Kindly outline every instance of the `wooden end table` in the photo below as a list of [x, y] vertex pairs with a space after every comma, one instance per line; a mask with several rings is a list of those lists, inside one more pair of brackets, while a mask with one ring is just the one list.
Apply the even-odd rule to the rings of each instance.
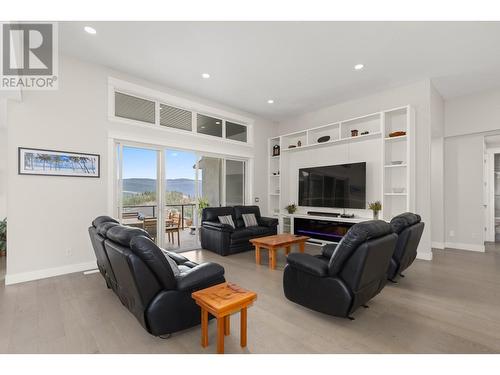
[[241, 347], [246, 347], [247, 343], [247, 308], [251, 306], [257, 297], [257, 293], [242, 288], [232, 283], [226, 282], [201, 290], [192, 293], [192, 297], [201, 309], [201, 347], [208, 347], [208, 313], [212, 314], [217, 320], [217, 354], [224, 354], [224, 336], [230, 335], [230, 314], [240, 311], [240, 343]]
[[310, 237], [291, 234], [279, 234], [275, 235], [269, 236], [252, 239], [250, 241], [255, 247], [255, 254], [256, 264], [261, 264], [261, 248], [266, 248], [269, 252], [269, 266], [272, 270], [276, 268], [276, 255], [277, 249], [285, 247], [286, 256], [290, 253], [291, 249], [291, 245], [295, 244], [299, 244], [299, 250], [302, 254], [305, 248], [305, 243]]

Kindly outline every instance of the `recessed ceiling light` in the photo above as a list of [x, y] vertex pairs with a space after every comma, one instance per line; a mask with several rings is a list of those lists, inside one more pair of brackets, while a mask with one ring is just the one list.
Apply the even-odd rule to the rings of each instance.
[[201, 126], [201, 129], [205, 129], [205, 126]]
[[210, 74], [206, 73], [203, 73], [201, 74], [202, 78], [206, 79], [210, 78]]
[[272, 99], [270, 99], [268, 100], [267, 101], [268, 104], [273, 104], [274, 102], [274, 100]]
[[364, 65], [362, 64], [356, 64], [354, 67], [355, 70], [362, 70], [364, 67]]
[[214, 123], [219, 124], [220, 124], [220, 121], [217, 121]]
[[84, 29], [87, 33], [94, 35], [98, 32], [94, 29], [95, 28], [89, 26], [85, 26]]

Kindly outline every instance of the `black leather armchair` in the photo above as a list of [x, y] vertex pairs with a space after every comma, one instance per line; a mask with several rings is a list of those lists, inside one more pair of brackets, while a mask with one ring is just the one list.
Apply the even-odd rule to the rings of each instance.
[[153, 335], [158, 336], [165, 335], [191, 327], [200, 323], [200, 310], [191, 297], [191, 292], [224, 282], [224, 268], [216, 263], [204, 263], [199, 265], [178, 254], [162, 250], [152, 241], [147, 233], [143, 229], [127, 227], [117, 224], [104, 228], [108, 223], [100, 223], [95, 229], [103, 239], [104, 251], [114, 278], [114, 290], [123, 305], [127, 307], [145, 329]]
[[399, 236], [396, 245], [395, 250], [390, 263], [387, 276], [390, 281], [395, 282], [395, 278], [411, 265], [417, 256], [417, 250], [425, 225], [421, 220], [420, 216], [414, 213], [406, 212], [395, 217], [390, 221], [394, 232]]
[[[270, 218], [262, 217], [258, 206], [236, 206], [234, 207], [223, 207], [205, 208], [202, 213], [202, 224], [200, 230], [201, 248], [216, 252], [223, 256], [253, 249], [253, 245], [248, 240], [258, 237], [273, 235], [277, 233], [278, 220], [275, 218]], [[242, 214], [253, 213], [257, 220], [259, 226], [245, 227]], [[235, 228], [227, 224], [220, 223], [219, 216], [227, 216], [231, 215], [235, 224]]]
[[289, 300], [314, 310], [331, 315], [343, 317], [349, 317], [359, 306], [363, 305], [381, 291], [385, 285], [387, 269], [396, 244], [397, 238], [389, 224], [383, 221], [376, 220], [359, 223], [352, 227], [338, 245], [327, 245], [323, 247], [321, 255], [315, 256], [299, 253], [293, 253], [288, 256], [283, 278], [283, 286], [285, 295]]

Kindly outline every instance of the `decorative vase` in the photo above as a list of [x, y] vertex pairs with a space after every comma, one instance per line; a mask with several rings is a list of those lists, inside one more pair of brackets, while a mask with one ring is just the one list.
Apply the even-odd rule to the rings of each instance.
[[373, 218], [374, 220], [378, 220], [379, 218], [379, 211], [373, 211]]
[[275, 145], [273, 148], [273, 152], [272, 156], [279, 156], [280, 154], [280, 147], [279, 145]]

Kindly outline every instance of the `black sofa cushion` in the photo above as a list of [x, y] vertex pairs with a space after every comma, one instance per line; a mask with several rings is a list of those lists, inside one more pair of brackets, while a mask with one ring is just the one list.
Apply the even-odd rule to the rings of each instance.
[[96, 228], [100, 225], [107, 222], [118, 223], [118, 221], [108, 216], [102, 215], [104, 216], [100, 216], [93, 220], [92, 225]]
[[202, 222], [206, 221], [215, 222], [219, 223], [219, 216], [224, 216], [231, 215], [233, 218], [233, 222], [235, 219], [233, 207], [208, 207], [202, 210]]
[[234, 213], [236, 220], [235, 224], [237, 228], [241, 228], [246, 226], [245, 225], [242, 214], [254, 214], [256, 218], [257, 222], [259, 222], [261, 216], [260, 213], [260, 208], [257, 206], [254, 205], [250, 206], [235, 206], [234, 209]]
[[107, 231], [113, 227], [121, 225], [115, 222], [105, 222], [100, 224], [96, 227], [96, 229], [97, 233], [102, 236], [105, 237], [106, 237]]
[[109, 229], [106, 233], [106, 237], [114, 242], [121, 244], [122, 246], [129, 247], [131, 239], [137, 236], [144, 236], [150, 238], [149, 234], [143, 229], [130, 227], [119, 225], [120, 226], [115, 226]]
[[260, 236], [264, 236], [269, 234], [269, 228], [266, 227], [256, 226], [255, 227], [251, 227], [238, 229], [233, 232], [231, 238], [232, 241], [248, 241], [253, 238]]
[[351, 228], [338, 244], [330, 259], [329, 266], [329, 272], [330, 276], [335, 276], [342, 268], [345, 262], [360, 245], [369, 240], [384, 236], [393, 232], [390, 224], [380, 220], [371, 220], [356, 224], [356, 225]]
[[392, 219], [390, 223], [393, 229], [393, 230], [396, 234], [400, 234], [404, 229], [421, 221], [421, 216], [410, 212], [407, 212], [396, 216]]
[[150, 238], [143, 236], [134, 236], [130, 242], [130, 247], [133, 253], [139, 257], [151, 270], [163, 287], [168, 290], [175, 289], [176, 285], [175, 275], [166, 257], [167, 257], [155, 243]]

